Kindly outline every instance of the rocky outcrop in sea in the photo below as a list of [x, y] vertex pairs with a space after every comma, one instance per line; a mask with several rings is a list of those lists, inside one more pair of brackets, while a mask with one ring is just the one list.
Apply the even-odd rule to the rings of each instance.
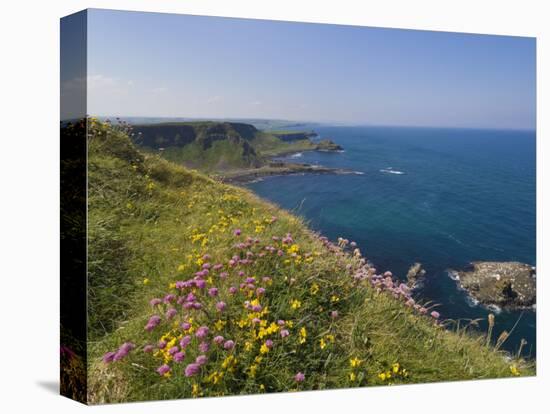
[[465, 289], [475, 300], [486, 306], [496, 306], [506, 309], [515, 309], [534, 308], [536, 304], [536, 268], [528, 264], [517, 262], [473, 262], [471, 268], [461, 271], [450, 271], [461, 288]]
[[419, 287], [421, 285], [426, 273], [425, 269], [423, 269], [422, 264], [416, 261], [409, 269], [407, 273], [407, 285], [412, 289]]

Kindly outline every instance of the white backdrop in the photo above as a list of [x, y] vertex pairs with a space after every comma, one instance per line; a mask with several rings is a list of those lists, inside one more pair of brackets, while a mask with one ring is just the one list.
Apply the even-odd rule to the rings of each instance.
[[546, 143], [550, 112], [548, 89], [550, 71], [548, 11], [544, 9], [545, 1], [467, 0], [362, 1], [256, 0], [55, 0], [45, 1], [11, 0], [0, 4], [0, 74], [1, 123], [0, 136], [0, 339], [0, 408], [2, 412], [35, 412], [39, 410], [61, 413], [85, 409], [81, 405], [57, 395], [58, 362], [59, 178], [58, 158], [59, 154], [59, 18], [87, 7], [106, 8], [316, 22], [532, 36], [537, 36], [538, 106], [538, 282], [538, 378], [497, 380], [334, 391], [146, 403], [102, 407], [95, 410], [108, 413], [131, 410], [138, 413], [165, 410], [217, 410], [224, 412], [330, 412], [337, 410], [368, 412], [444, 413], [485, 412], [536, 413], [548, 409], [545, 404], [550, 386], [548, 368], [548, 314], [544, 297], [548, 294], [544, 281], [550, 268], [548, 254], [542, 239], [548, 240], [549, 221], [540, 216], [543, 210], [549, 211], [548, 191], [543, 191], [543, 183], [548, 183], [548, 166], [542, 162], [550, 156]]

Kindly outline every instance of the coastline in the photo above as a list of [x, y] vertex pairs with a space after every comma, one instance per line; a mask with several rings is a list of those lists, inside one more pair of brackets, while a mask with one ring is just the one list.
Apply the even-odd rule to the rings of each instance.
[[335, 168], [312, 164], [304, 163], [296, 163], [284, 161], [277, 158], [294, 154], [300, 154], [307, 151], [329, 152], [340, 153], [345, 151], [338, 146], [339, 149], [310, 148], [297, 151], [296, 149], [288, 150], [284, 150], [270, 155], [266, 165], [255, 168], [238, 169], [213, 174], [212, 177], [217, 179], [224, 183], [237, 184], [246, 184], [257, 180], [263, 177], [288, 175], [315, 174], [363, 174], [360, 172], [343, 168]]
[[257, 168], [230, 171], [225, 174], [215, 174], [213, 177], [224, 183], [237, 184], [244, 184], [252, 182], [263, 177], [290, 175], [313, 174], [337, 174], [341, 175], [348, 174], [358, 174], [359, 172], [347, 169], [337, 168], [333, 168], [316, 165], [301, 163], [272, 162], [268, 165]]

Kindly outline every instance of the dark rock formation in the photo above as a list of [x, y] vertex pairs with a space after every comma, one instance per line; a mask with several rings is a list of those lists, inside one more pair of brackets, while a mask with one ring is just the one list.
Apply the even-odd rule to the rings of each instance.
[[474, 298], [484, 305], [495, 305], [504, 308], [524, 308], [533, 307], [536, 303], [536, 275], [535, 268], [528, 264], [517, 262], [474, 262], [470, 270], [454, 272], [458, 283], [464, 289]]
[[339, 145], [328, 139], [324, 139], [324, 140], [319, 141], [316, 146], [316, 150], [321, 151], [343, 151], [343, 148]]
[[421, 263], [417, 262], [410, 267], [407, 274], [407, 285], [411, 288], [415, 288], [413, 287], [417, 286], [421, 279], [425, 276], [426, 272], [423, 268]]

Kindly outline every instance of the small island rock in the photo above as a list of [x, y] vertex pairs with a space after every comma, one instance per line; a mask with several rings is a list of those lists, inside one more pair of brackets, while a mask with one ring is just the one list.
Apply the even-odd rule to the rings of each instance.
[[535, 268], [528, 264], [517, 262], [474, 262], [471, 269], [455, 272], [458, 283], [464, 289], [474, 298], [484, 305], [495, 305], [504, 308], [508, 308], [512, 309], [533, 307], [536, 303], [536, 275]]
[[409, 269], [407, 275], [407, 285], [412, 288], [416, 286], [418, 284], [419, 280], [425, 276], [426, 272], [423, 268], [421, 263], [417, 262], [416, 261]]

